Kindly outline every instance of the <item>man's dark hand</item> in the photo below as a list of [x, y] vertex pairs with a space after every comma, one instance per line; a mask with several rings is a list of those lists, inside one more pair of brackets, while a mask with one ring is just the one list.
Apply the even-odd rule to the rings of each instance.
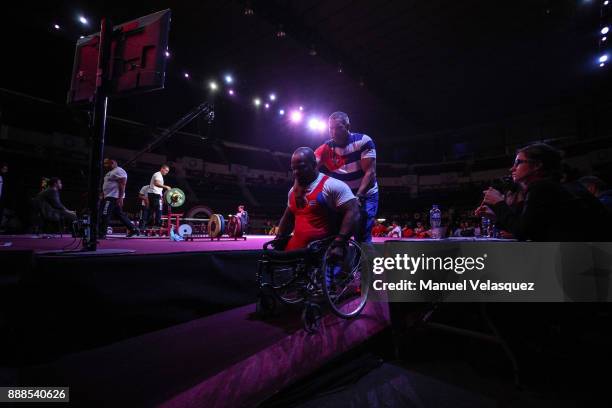
[[329, 261], [336, 264], [342, 262], [344, 258], [348, 243], [343, 239], [336, 239], [331, 243], [331, 248], [329, 254]]

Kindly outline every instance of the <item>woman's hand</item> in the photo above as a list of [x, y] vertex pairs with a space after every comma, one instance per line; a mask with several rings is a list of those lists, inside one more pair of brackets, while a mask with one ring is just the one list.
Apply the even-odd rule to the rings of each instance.
[[495, 189], [491, 187], [489, 189], [484, 191], [484, 197], [482, 203], [482, 204], [491, 206], [503, 201], [504, 201], [504, 197], [502, 193]]

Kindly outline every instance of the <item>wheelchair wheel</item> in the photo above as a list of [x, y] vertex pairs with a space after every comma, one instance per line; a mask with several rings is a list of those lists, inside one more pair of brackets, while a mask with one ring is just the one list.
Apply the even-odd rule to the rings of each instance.
[[366, 255], [355, 241], [349, 240], [346, 250], [344, 260], [340, 262], [330, 262], [330, 257], [331, 245], [326, 251], [322, 261], [322, 281], [324, 293], [333, 313], [342, 318], [353, 318], [359, 315], [365, 306], [369, 290], [369, 280]]
[[321, 308], [318, 304], [314, 303], [306, 303], [303, 310], [302, 315], [302, 321], [304, 325], [304, 329], [309, 333], [316, 333], [319, 329], [321, 325], [321, 321], [323, 314]]

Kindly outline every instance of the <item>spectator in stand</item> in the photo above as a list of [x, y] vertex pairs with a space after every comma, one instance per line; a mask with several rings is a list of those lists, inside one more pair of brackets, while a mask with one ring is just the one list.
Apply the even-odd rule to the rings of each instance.
[[402, 232], [401, 228], [396, 221], [393, 221], [392, 224], [391, 229], [387, 236], [389, 237], [400, 238], [401, 238]]
[[270, 233], [274, 227], [273, 223], [269, 220], [267, 220], [264, 227], [264, 233], [267, 235], [274, 235]]
[[412, 228], [411, 229], [411, 224], [407, 223], [402, 230], [402, 238], [410, 238], [414, 236], [414, 232]]
[[582, 185], [608, 209], [608, 211], [612, 211], [612, 189], [606, 189], [606, 185], [600, 178], [593, 176], [586, 176], [579, 179], [580, 184]]
[[425, 227], [424, 226], [422, 222], [418, 221], [416, 225], [417, 225], [415, 229], [414, 228], [414, 233], [415, 237], [420, 239], [429, 237], [429, 233]]
[[387, 232], [387, 228], [382, 222], [376, 221], [374, 226], [372, 229], [372, 236], [376, 237], [380, 237], [385, 236]]
[[461, 237], [466, 235], [463, 235], [466, 230], [468, 225], [466, 221], [461, 221], [459, 227], [455, 229], [452, 235], [454, 237]]

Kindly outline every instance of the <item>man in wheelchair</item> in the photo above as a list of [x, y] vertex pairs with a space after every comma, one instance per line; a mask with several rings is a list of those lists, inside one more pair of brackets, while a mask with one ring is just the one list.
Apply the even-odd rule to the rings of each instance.
[[287, 207], [281, 219], [277, 237], [280, 242], [287, 242], [284, 250], [289, 251], [307, 247], [309, 243], [330, 236], [337, 235], [332, 242], [331, 256], [338, 259], [342, 257], [346, 244], [358, 225], [359, 217], [359, 209], [357, 201], [347, 184], [341, 181], [322, 174], [318, 171], [314, 151], [307, 147], [299, 147], [293, 154], [291, 160], [291, 167], [294, 178], [294, 186], [289, 190]]
[[[343, 318], [354, 318], [361, 312], [367, 299], [367, 289], [361, 290], [361, 251], [357, 243], [350, 238], [356, 230], [359, 220], [359, 209], [357, 200], [346, 183], [322, 174], [316, 169], [316, 159], [312, 148], [300, 147], [292, 154], [291, 165], [295, 183], [289, 192], [287, 207], [280, 222], [277, 238], [264, 245], [264, 259], [259, 263], [258, 281], [261, 287], [256, 309], [263, 315], [273, 311], [278, 300], [285, 304], [304, 304], [302, 318], [306, 329], [310, 331], [315, 329], [322, 315], [321, 308], [317, 299], [326, 299], [333, 312]], [[270, 245], [276, 251], [269, 251]]]

